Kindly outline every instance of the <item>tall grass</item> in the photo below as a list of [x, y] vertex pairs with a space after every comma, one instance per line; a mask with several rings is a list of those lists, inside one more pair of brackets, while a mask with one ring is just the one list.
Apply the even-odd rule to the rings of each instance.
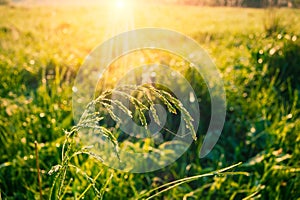
[[[39, 192], [35, 154], [34, 141], [38, 140], [38, 148], [43, 198], [49, 198], [50, 190], [54, 181], [53, 200], [61, 187], [60, 197], [84, 197], [91, 200], [98, 194], [105, 199], [125, 199], [139, 197], [146, 198], [159, 193], [155, 198], [174, 199], [220, 199], [224, 198], [229, 199], [295, 199], [299, 198], [300, 179], [299, 168], [300, 153], [299, 86], [298, 76], [299, 56], [299, 10], [280, 9], [277, 15], [284, 26], [284, 31], [279, 27], [269, 35], [264, 23], [260, 23], [265, 11], [253, 9], [183, 7], [179, 6], [165, 7], [140, 7], [136, 11], [136, 27], [153, 26], [164, 27], [177, 30], [192, 36], [206, 48], [214, 59], [222, 74], [227, 92], [227, 114], [225, 126], [219, 141], [213, 150], [206, 158], [200, 160], [196, 157], [200, 147], [200, 142], [194, 142], [186, 153], [170, 166], [152, 173], [134, 174], [114, 170], [102, 165], [100, 160], [81, 153], [73, 157], [62, 185], [59, 177], [54, 183], [55, 176], [59, 172], [63, 177], [62, 152], [66, 152], [69, 142], [62, 150], [65, 139], [62, 129], [69, 130], [74, 125], [71, 112], [71, 89], [76, 72], [86, 54], [103, 40], [105, 26], [99, 19], [107, 19], [105, 8], [93, 7], [76, 8], [68, 7], [10, 7], [0, 6], [0, 132], [0, 191], [2, 199], [39, 199]], [[244, 162], [238, 168], [250, 176], [222, 176], [217, 175], [195, 179], [191, 182], [180, 184], [169, 190], [164, 190], [171, 187], [165, 185], [186, 177], [200, 176], [239, 162]], [[207, 97], [201, 88], [198, 98], [200, 102], [206, 101]], [[61, 163], [53, 170], [57, 173], [50, 177], [47, 173], [56, 163]], [[201, 80], [191, 72], [185, 74], [187, 79]], [[210, 106], [204, 106], [201, 110], [206, 113]], [[203, 129], [197, 133], [200, 141]], [[195, 81], [195, 86], [203, 87]], [[150, 194], [151, 188], [157, 189]]]
[[[118, 123], [122, 123], [122, 120], [114, 110], [116, 107], [118, 109], [132, 118], [136, 115], [141, 125], [147, 127], [147, 119], [145, 115], [145, 111], [151, 111], [156, 122], [156, 123], [160, 124], [160, 120], [157, 114], [154, 101], [160, 100], [170, 113], [177, 114], [178, 111], [182, 116], [185, 122], [185, 126], [190, 130], [192, 136], [196, 141], [196, 133], [192, 123], [193, 119], [185, 108], [184, 108], [182, 103], [166, 91], [157, 89], [150, 85], [134, 86], [127, 85], [129, 86], [124, 86], [111, 90], [104, 91], [101, 95], [91, 102], [87, 106], [77, 125], [73, 127], [70, 131], [66, 131], [66, 138], [62, 147], [62, 159], [61, 164], [53, 166], [49, 173], [50, 174], [57, 173], [54, 179], [49, 198], [52, 198], [53, 191], [55, 186], [58, 185], [58, 189], [55, 196], [56, 199], [62, 199], [65, 192], [65, 185], [64, 187], [67, 172], [69, 168], [74, 168], [85, 176], [91, 183], [80, 196], [87, 192], [87, 188], [92, 186], [98, 198], [102, 198], [100, 191], [95, 186], [95, 180], [87, 175], [87, 173], [81, 170], [79, 166], [71, 165], [71, 159], [81, 154], [86, 154], [98, 161], [103, 162], [103, 158], [93, 152], [93, 146], [89, 147], [80, 145], [80, 136], [77, 134], [83, 129], [92, 129], [95, 135], [98, 130], [100, 135], [104, 136], [113, 144], [116, 154], [119, 155], [119, 147], [117, 138], [108, 127], [99, 125], [104, 118], [101, 114], [103, 109], [108, 113], [113, 120]], [[110, 96], [114, 93], [120, 94], [120, 98], [124, 98], [129, 100], [133, 106], [134, 113], [119, 100], [115, 99], [110, 99]], [[144, 102], [138, 98], [140, 96], [145, 97]], [[117, 162], [122, 162], [122, 160], [118, 160]], [[95, 176], [98, 177], [100, 173]], [[134, 94], [133, 92], [139, 92]]]

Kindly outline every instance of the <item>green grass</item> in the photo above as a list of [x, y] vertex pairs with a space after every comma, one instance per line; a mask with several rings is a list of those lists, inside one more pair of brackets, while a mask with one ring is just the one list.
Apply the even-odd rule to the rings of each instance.
[[[269, 199], [300, 199], [300, 122], [299, 118], [300, 108], [299, 94], [300, 10], [288, 9], [274, 10], [281, 19], [273, 18], [267, 11], [260, 9], [215, 8], [180, 6], [144, 6], [135, 7], [135, 27], [159, 27], [173, 29], [192, 37], [202, 45], [209, 53], [222, 73], [227, 93], [227, 116], [223, 132], [219, 141], [212, 152], [204, 159], [198, 159], [200, 141], [193, 143], [189, 150], [178, 160], [166, 168], [152, 173], [136, 174], [121, 172], [109, 168], [87, 156], [74, 157], [71, 163], [81, 169], [71, 169], [67, 172], [64, 191], [65, 198], [78, 197], [84, 192], [88, 200], [96, 196], [92, 188], [96, 187], [105, 199], [124, 199], [140, 197], [152, 189], [184, 177], [200, 175], [240, 162], [244, 163], [235, 170], [247, 172], [249, 176], [214, 175], [179, 185], [161, 194], [162, 199], [241, 199], [247, 197]], [[71, 109], [72, 87], [77, 71], [87, 54], [96, 46], [109, 37], [118, 24], [112, 22], [109, 8], [99, 6], [89, 7], [64, 6], [20, 7], [0, 6], [0, 129], [0, 194], [3, 199], [39, 199], [39, 194], [35, 156], [34, 141], [38, 140], [43, 195], [47, 199], [54, 177], [47, 174], [51, 167], [61, 162], [62, 145], [65, 139], [64, 130], [70, 130], [74, 124]], [[197, 94], [207, 103], [205, 93], [201, 89], [201, 78], [187, 72], [185, 76], [196, 81], [192, 84], [200, 88]], [[93, 186], [88, 177], [97, 178]], [[209, 112], [205, 106], [200, 110]]]

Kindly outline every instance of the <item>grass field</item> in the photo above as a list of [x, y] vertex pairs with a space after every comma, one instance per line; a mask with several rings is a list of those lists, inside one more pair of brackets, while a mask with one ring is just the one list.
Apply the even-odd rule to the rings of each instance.
[[[50, 191], [55, 175], [47, 175], [50, 169], [61, 162], [62, 146], [65, 139], [64, 130], [70, 130], [74, 124], [72, 117], [72, 88], [77, 71], [90, 51], [111, 36], [127, 30], [144, 27], [156, 27], [172, 29], [183, 33], [195, 39], [210, 55], [222, 74], [227, 96], [227, 117], [221, 137], [211, 153], [203, 159], [198, 159], [198, 152], [201, 142], [194, 142], [186, 153], [172, 165], [154, 172], [141, 174], [126, 173], [111, 169], [91, 158], [84, 156], [75, 157], [71, 163], [78, 167], [67, 172], [61, 199], [76, 199], [82, 194], [89, 200], [100, 196], [104, 199], [138, 199], [141, 195], [163, 184], [186, 177], [203, 174], [241, 162], [244, 163], [233, 170], [236, 174], [215, 175], [197, 179], [192, 182], [182, 184], [163, 193], [154, 198], [162, 199], [300, 199], [300, 100], [300, 9], [276, 9], [270, 10], [238, 8], [218, 8], [166, 5], [138, 5], [129, 13], [127, 9], [117, 10], [110, 5], [102, 6], [55, 6], [0, 6], [0, 163], [0, 199], [39, 199], [39, 192], [34, 141], [38, 142], [39, 163], [41, 172], [43, 198], [49, 198]], [[194, 85], [201, 97], [202, 88], [194, 81]], [[199, 80], [191, 74], [186, 76], [188, 80]], [[205, 104], [210, 101], [205, 99], [203, 112], [208, 112]], [[247, 172], [247, 176], [238, 172]]]

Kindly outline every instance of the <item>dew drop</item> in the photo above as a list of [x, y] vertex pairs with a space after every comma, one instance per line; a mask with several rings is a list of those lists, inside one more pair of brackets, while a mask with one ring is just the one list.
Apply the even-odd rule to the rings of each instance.
[[191, 92], [190, 91], [189, 98], [189, 99], [191, 103], [195, 102], [195, 97], [193, 93]]
[[74, 93], [78, 92], [78, 91], [77, 87], [73, 86], [72, 89], [72, 90]]
[[32, 66], [33, 64], [34, 66], [35, 62], [34, 60], [30, 60], [29, 62]]

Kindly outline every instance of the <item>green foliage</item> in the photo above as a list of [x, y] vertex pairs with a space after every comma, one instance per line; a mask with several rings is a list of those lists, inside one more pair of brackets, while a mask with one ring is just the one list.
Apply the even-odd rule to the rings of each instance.
[[[55, 183], [53, 199], [60, 189], [60, 196], [94, 198], [97, 194], [106, 199], [120, 199], [137, 198], [144, 194], [151, 195], [160, 194], [155, 198], [174, 199], [239, 199], [245, 198], [280, 199], [299, 199], [300, 177], [299, 162], [300, 158], [299, 81], [299, 10], [280, 9], [275, 11], [280, 18], [278, 27], [275, 22], [269, 26], [274, 28], [265, 28], [261, 19], [265, 16], [264, 10], [225, 8], [208, 8], [173, 6], [157, 6], [139, 7], [136, 11], [136, 27], [153, 26], [171, 28], [190, 35], [206, 48], [214, 59], [222, 74], [227, 93], [227, 118], [221, 138], [214, 149], [206, 158], [199, 160], [197, 156], [210, 114], [210, 98], [200, 76], [183, 63], [178, 67], [193, 87], [200, 103], [201, 112], [200, 127], [197, 134], [198, 139], [183, 156], [170, 166], [152, 173], [134, 174], [116, 171], [101, 164], [103, 158], [90, 153], [89, 147], [81, 148], [69, 137], [64, 146], [65, 138], [62, 129], [69, 130], [73, 125], [71, 109], [71, 101], [72, 85], [78, 68], [89, 51], [103, 40], [105, 29], [103, 22], [108, 19], [106, 8], [98, 7], [10, 7], [0, 6], [0, 167], [0, 196], [4, 199], [31, 199], [38, 198], [37, 172], [34, 153], [34, 140], [39, 142], [39, 155], [42, 180], [42, 191], [45, 199], [49, 197], [51, 186]], [[149, 109], [155, 114], [155, 107], [151, 106], [151, 100], [145, 96], [142, 102], [147, 108], [141, 105], [134, 95], [133, 104], [139, 107], [139, 115], [134, 115], [133, 110], [128, 110], [117, 101], [112, 102], [108, 100], [101, 103], [107, 112], [114, 106], [146, 125]], [[238, 162], [243, 162], [239, 169], [250, 174], [250, 176], [223, 174], [193, 179], [195, 176], [212, 172]], [[111, 120], [101, 119], [102, 115], [96, 115], [96, 119], [102, 122], [100, 131], [117, 144], [114, 137], [120, 134], [112, 129], [117, 123], [110, 124], [105, 121], [118, 121], [118, 117], [111, 114]], [[72, 144], [77, 153], [68, 164], [62, 163], [72, 152], [66, 153]], [[145, 141], [129, 147], [138, 151], [149, 146]], [[164, 104], [171, 112], [180, 111], [170, 101]], [[57, 163], [61, 163], [52, 169], [53, 177], [46, 173]], [[192, 182], [185, 181], [184, 177], [191, 177]], [[53, 179], [59, 174], [56, 183]], [[168, 98], [167, 94], [159, 98]], [[71, 134], [76, 129], [70, 129]], [[167, 188], [164, 193], [158, 193]]]
[[299, 61], [300, 44], [298, 39], [297, 41], [297, 35], [287, 33], [283, 34], [279, 33], [277, 35], [273, 36], [269, 44], [262, 46], [257, 50], [252, 52], [253, 64], [257, 65], [256, 69], [260, 71], [263, 79], [267, 82], [274, 81], [277, 89], [282, 94], [287, 97], [289, 88], [289, 84], [292, 90], [296, 89], [299, 85], [300, 80], [298, 75], [300, 72], [299, 67], [300, 59]]
[[[62, 149], [62, 159], [61, 164], [53, 166], [49, 173], [49, 175], [56, 173], [49, 197], [50, 199], [54, 196], [57, 199], [62, 199], [67, 191], [65, 187], [66, 175], [70, 168], [74, 168], [89, 180], [90, 184], [80, 195], [81, 198], [88, 190], [92, 186], [97, 197], [101, 199], [103, 198], [103, 194], [96, 188], [95, 183], [100, 174], [97, 174], [94, 179], [88, 176], [86, 172], [80, 169], [80, 166], [73, 165], [70, 160], [77, 156], [83, 154], [88, 155], [98, 161], [103, 162], [103, 159], [91, 151], [92, 147], [87, 147], [76, 144], [76, 140], [82, 140], [78, 134], [83, 129], [91, 129], [96, 133], [97, 130], [103, 136], [107, 137], [109, 142], [113, 144], [116, 154], [119, 155], [119, 145], [115, 135], [107, 127], [97, 125], [105, 118], [101, 114], [101, 110], [107, 111], [108, 114], [118, 123], [122, 123], [122, 119], [120, 119], [114, 111], [114, 107], [118, 108], [132, 118], [136, 115], [130, 110], [119, 100], [112, 100], [108, 98], [114, 93], [120, 95], [120, 98], [125, 98], [131, 101], [134, 107], [134, 113], [137, 113], [139, 121], [143, 126], [147, 127], [147, 123], [144, 111], [153, 108], [154, 103], [153, 98], [160, 100], [167, 107], [168, 111], [175, 114], [179, 111], [182, 115], [188, 129], [190, 129], [193, 138], [196, 139], [196, 135], [192, 122], [193, 120], [188, 112], [182, 105], [182, 103], [165, 91], [157, 89], [150, 85], [145, 85], [141, 86], [124, 86], [112, 90], [108, 90], [104, 92], [98, 97], [96, 99], [89, 103], [84, 112], [77, 125], [72, 128], [70, 132], [66, 132], [66, 137]], [[142, 103], [142, 101], [131, 94], [129, 94], [135, 91], [140, 92], [142, 97], [146, 97], [148, 105]], [[56, 185], [58, 187], [57, 191], [53, 191]], [[122, 160], [116, 161], [114, 162], [122, 162]]]
[[268, 8], [266, 11], [266, 12], [265, 16], [263, 20], [264, 20], [264, 29], [267, 34], [268, 35], [272, 35], [274, 33], [278, 33], [283, 32], [285, 28], [282, 24], [282, 23], [281, 19], [279, 15], [276, 11], [276, 9], [272, 8]]

